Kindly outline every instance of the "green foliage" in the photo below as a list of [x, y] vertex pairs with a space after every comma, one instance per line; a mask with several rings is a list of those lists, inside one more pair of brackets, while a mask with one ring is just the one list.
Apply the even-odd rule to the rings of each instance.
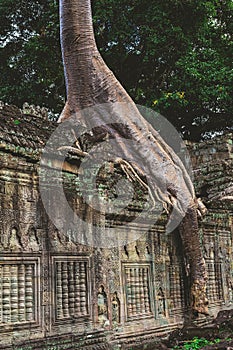
[[[233, 127], [233, 109], [232, 96], [233, 74], [232, 60], [233, 46], [232, 36], [233, 28], [232, 14], [233, 6], [232, 0], [122, 0], [92, 0], [94, 25], [98, 46], [106, 62], [136, 102], [153, 108], [167, 117], [170, 122], [187, 138], [198, 139], [209, 132], [226, 130]], [[1, 54], [0, 77], [0, 99], [20, 106], [24, 101], [47, 106], [55, 112], [60, 112], [64, 103], [65, 90], [59, 40], [58, 0], [0, 0], [0, 46]]]
[[213, 341], [210, 341], [204, 338], [202, 338], [194, 337], [192, 340], [184, 342], [184, 345], [180, 346], [176, 346], [172, 349], [176, 350], [174, 349], [195, 350], [200, 349], [207, 345], [211, 345], [219, 343], [222, 340], [218, 338]]
[[62, 63], [59, 42], [59, 26], [58, 5], [57, 1], [49, 0], [28, 1], [24, 0], [0, 0], [0, 51], [1, 55], [0, 76], [0, 99], [20, 106], [26, 101], [43, 106], [47, 106], [54, 111], [60, 111], [64, 103], [64, 96], [65, 92]]
[[94, 2], [94, 21], [96, 28], [98, 44], [108, 64], [116, 74], [119, 79], [137, 102], [153, 108], [167, 117], [170, 122], [187, 138], [198, 139], [208, 131], [220, 131], [233, 126], [232, 84], [233, 80], [232, 51], [232, 14], [233, 4], [231, 0], [215, 1], [190, 0], [186, 1], [179, 0], [153, 1], [138, 0], [134, 1], [127, 0], [103, 0]]

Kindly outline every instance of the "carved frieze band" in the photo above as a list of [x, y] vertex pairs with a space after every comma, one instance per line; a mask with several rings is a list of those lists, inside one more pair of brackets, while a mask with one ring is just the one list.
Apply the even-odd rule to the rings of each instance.
[[38, 305], [39, 267], [39, 259], [31, 259], [27, 261], [15, 258], [7, 260], [6, 258], [0, 261], [0, 325], [13, 324], [23, 325], [29, 323], [38, 321]]
[[55, 258], [54, 264], [55, 274], [55, 293], [54, 297], [55, 313], [55, 318], [57, 321], [62, 320], [77, 318], [89, 315], [89, 295], [88, 272], [88, 261], [81, 258], [82, 259], [76, 258], [78, 257], [64, 260], [63, 259]]
[[151, 294], [151, 268], [150, 264], [145, 264], [141, 263], [135, 264], [123, 264], [123, 277], [125, 284], [125, 295], [126, 303], [127, 319], [131, 319], [135, 317], [142, 316], [140, 317], [152, 315]]

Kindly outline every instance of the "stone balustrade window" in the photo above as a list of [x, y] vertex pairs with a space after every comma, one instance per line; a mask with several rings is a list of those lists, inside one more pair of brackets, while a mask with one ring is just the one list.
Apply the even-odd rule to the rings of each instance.
[[64, 320], [68, 320], [74, 318], [84, 317], [89, 315], [89, 298], [88, 275], [88, 261], [83, 259], [75, 258], [70, 257], [66, 259], [55, 258], [54, 263], [54, 267], [55, 271], [54, 276], [54, 280], [55, 294], [54, 292], [55, 320], [57, 321]]
[[150, 264], [144, 264], [140, 263], [134, 264], [123, 264], [123, 276], [125, 288], [126, 310], [127, 320], [139, 317], [152, 316], [151, 291], [151, 269]]
[[27, 257], [22, 261], [18, 258], [13, 257], [11, 258], [3, 258], [0, 262], [0, 325], [4, 326], [9, 324], [22, 325], [29, 323], [35, 323], [38, 319], [38, 306], [39, 302], [38, 297], [39, 275], [38, 271], [39, 267], [39, 260], [32, 259], [27, 261]]

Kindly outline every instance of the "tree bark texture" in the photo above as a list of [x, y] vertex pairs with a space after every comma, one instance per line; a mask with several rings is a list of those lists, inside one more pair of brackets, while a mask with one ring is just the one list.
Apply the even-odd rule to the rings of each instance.
[[[98, 104], [110, 103], [110, 113], [94, 113], [91, 117], [99, 120], [102, 126], [96, 133], [92, 139], [109, 137], [116, 140], [118, 144], [121, 162], [130, 159], [130, 165], [140, 177], [146, 176], [149, 184], [150, 190], [155, 201], [159, 201], [165, 206], [173, 208], [172, 214], [183, 218], [179, 226], [184, 252], [190, 267], [191, 290], [190, 294], [192, 310], [198, 313], [207, 313], [206, 284], [206, 271], [199, 239], [196, 200], [192, 182], [183, 164], [180, 159], [139, 112], [135, 104], [104, 62], [96, 46], [92, 23], [91, 4], [90, 0], [60, 0], [61, 43], [67, 91], [67, 101], [58, 122], [64, 121], [76, 113], [78, 122], [82, 127], [87, 128], [94, 123], [81, 112], [85, 108], [94, 106]], [[123, 140], [132, 140], [141, 147], [129, 149]], [[139, 157], [147, 160], [146, 170], [140, 164]], [[117, 103], [127, 103], [121, 111]], [[111, 120], [108, 119], [111, 114]]]

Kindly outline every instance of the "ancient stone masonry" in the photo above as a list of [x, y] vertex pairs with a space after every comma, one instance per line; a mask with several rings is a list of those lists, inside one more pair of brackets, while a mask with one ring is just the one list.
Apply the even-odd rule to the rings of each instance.
[[88, 288], [87, 273], [87, 261], [83, 261], [80, 259], [67, 259], [67, 257], [63, 257], [63, 260], [53, 261], [54, 265], [55, 274], [54, 283], [54, 293], [55, 301], [54, 299], [55, 311], [55, 320], [70, 319], [74, 317], [80, 317], [87, 316], [89, 312]]
[[208, 283], [208, 296], [211, 308], [214, 310], [220, 305], [232, 306], [233, 268], [232, 236], [233, 198], [233, 134], [228, 134], [202, 143], [190, 145], [194, 170], [195, 180], [195, 184], [197, 195], [201, 198], [207, 209], [207, 213], [200, 222], [201, 235], [202, 237], [204, 254], [207, 266], [209, 282]]
[[[133, 218], [140, 213], [145, 198], [140, 184], [135, 184], [131, 203], [126, 208], [122, 202], [122, 211], [114, 216], [111, 212], [105, 215], [96, 209], [92, 210], [85, 201], [80, 191], [79, 172], [80, 158], [69, 153], [63, 165], [63, 183], [66, 197], [71, 207], [82, 219], [107, 228], [114, 227], [115, 233], [120, 237], [122, 233], [122, 223], [128, 223], [128, 235], [139, 234], [139, 238], [128, 243], [110, 248], [104, 248], [81, 244], [76, 238], [76, 232], [62, 232], [55, 227], [46, 213], [42, 203], [38, 183], [39, 163], [42, 149], [57, 125], [42, 118], [24, 114], [15, 107], [3, 106], [0, 112], [0, 234], [0, 349], [94, 349], [129, 348], [138, 342], [145, 343], [159, 335], [165, 334], [183, 323], [189, 304], [189, 271], [184, 259], [178, 230], [169, 235], [165, 235], [165, 225], [167, 218], [165, 213], [149, 228], [144, 224], [143, 217], [135, 223]], [[200, 219], [200, 232], [208, 273], [208, 294], [210, 305], [210, 314], [214, 316], [219, 309], [231, 307], [233, 302], [232, 213], [233, 206], [232, 161], [232, 135], [226, 135], [214, 140], [199, 144], [187, 144], [192, 155], [197, 193], [207, 208], [207, 214]], [[120, 168], [110, 162], [99, 172], [96, 189], [101, 195], [110, 198], [116, 196], [114, 183], [124, 176]], [[59, 154], [47, 162], [47, 168], [54, 169], [54, 177], [58, 176], [56, 167], [59, 162]], [[88, 237], [83, 224], [76, 230], [83, 238]], [[54, 210], [54, 215], [62, 216], [62, 210], [58, 205]], [[199, 317], [196, 322], [206, 322], [209, 318]], [[97, 194], [92, 191], [88, 194], [94, 198]], [[48, 193], [53, 194], [48, 183]]]

